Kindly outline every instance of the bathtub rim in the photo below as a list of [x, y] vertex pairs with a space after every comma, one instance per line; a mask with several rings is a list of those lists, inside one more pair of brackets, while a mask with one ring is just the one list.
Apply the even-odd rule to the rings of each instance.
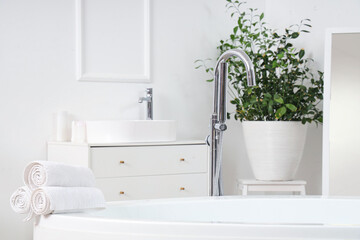
[[[178, 202], [183, 203], [197, 201], [211, 201], [234, 200], [238, 200], [242, 199], [247, 200], [257, 199], [266, 200], [310, 200], [330, 200], [352, 201], [356, 200], [360, 202], [360, 197], [344, 196], [326, 196], [314, 195], [310, 196], [292, 195], [266, 196], [262, 195], [256, 196], [251, 196], [233, 195], [231, 196], [218, 196], [214, 197], [210, 196], [206, 197], [171, 198], [155, 199], [130, 200], [124, 201], [114, 201], [106, 202], [107, 206], [125, 206], [148, 205], [158, 205], [162, 203], [171, 203], [173, 204]], [[160, 220], [138, 219], [126, 219], [106, 218], [101, 216], [89, 215], [94, 209], [91, 210], [87, 210], [80, 212], [71, 212], [64, 214], [60, 213], [50, 214], [46, 216], [37, 216], [34, 223], [35, 225], [41, 221], [42, 223], [48, 220], [46, 219], [61, 218], [70, 218], [88, 220], [109, 221], [123, 223], [127, 222], [144, 224], [147, 223], [166, 224], [170, 223], [177, 224], [223, 224], [227, 224], [256, 225], [275, 225], [277, 226], [282, 225], [286, 226], [293, 225], [303, 225], [307, 226], [316, 225], [336, 225], [334, 224], [283, 224], [279, 223], [275, 224], [247, 223], [219, 222], [209, 222], [187, 221], [168, 221]], [[345, 226], [360, 226], [360, 224], [350, 225]], [[100, 211], [104, 209], [97, 209], [95, 211]]]
[[[310, 231], [312, 235], [321, 237], [326, 236], [336, 236], [340, 232], [348, 239], [356, 239], [360, 234], [360, 225], [306, 224], [265, 224], [214, 222], [186, 222], [142, 220], [136, 219], [120, 219], [108, 218], [90, 215], [84, 213], [56, 214], [38, 217], [34, 225], [34, 240], [43, 239], [47, 238], [36, 238], [36, 236], [40, 236], [45, 232], [52, 232], [60, 234], [64, 233], [64, 236], [70, 236], [74, 233], [93, 234], [104, 234], [107, 236], [138, 236], [134, 239], [142, 239], [149, 235], [167, 239], [173, 237], [181, 235], [185, 238], [192, 237], [202, 239], [204, 236], [209, 237], [216, 237], [213, 239], [232, 239], [240, 234], [249, 237], [266, 237], [276, 233], [278, 237], [286, 237], [290, 234], [296, 233], [304, 239], [314, 239], [312, 238], [305, 238]], [[116, 205], [122, 205], [126, 206], [142, 204], [161, 203], [191, 202], [195, 200], [200, 201], [211, 201], [232, 200], [245, 199], [249, 200], [254, 199], [272, 200], [281, 199], [290, 200], [288, 199], [307, 200], [321, 199], [344, 200], [355, 200], [360, 201], [360, 198], [350, 197], [297, 196], [278, 196], [274, 197], [264, 196], [228, 196], [224, 197], [204, 197], [176, 199], [136, 200], [131, 201], [113, 202], [108, 203], [109, 206]], [[342, 239], [340, 236], [333, 239]]]

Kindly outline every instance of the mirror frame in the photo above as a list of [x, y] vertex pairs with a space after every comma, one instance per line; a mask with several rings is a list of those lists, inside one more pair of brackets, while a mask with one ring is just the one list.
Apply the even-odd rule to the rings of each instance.
[[330, 186], [329, 187], [330, 171], [330, 133], [330, 113], [331, 91], [331, 69], [332, 47], [332, 39], [334, 34], [360, 33], [360, 28], [331, 28], [326, 30], [325, 40], [324, 59], [324, 88], [323, 111], [323, 133], [322, 156], [322, 195], [329, 196], [329, 192]]

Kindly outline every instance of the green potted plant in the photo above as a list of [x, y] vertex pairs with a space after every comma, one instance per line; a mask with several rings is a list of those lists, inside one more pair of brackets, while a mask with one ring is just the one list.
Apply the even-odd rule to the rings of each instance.
[[[312, 69], [311, 64], [313, 60], [307, 57], [303, 48], [299, 49], [294, 46], [294, 41], [304, 33], [308, 33], [311, 27], [309, 18], [287, 28], [281, 33], [268, 27], [264, 20], [264, 14], [253, 8], [241, 10], [243, 3], [236, 0], [227, 0], [226, 6], [237, 23], [228, 39], [221, 40], [218, 48], [220, 52], [219, 56], [224, 52], [230, 49], [240, 48], [246, 52], [254, 64], [257, 86], [253, 87], [247, 87], [245, 68], [242, 62], [235, 58], [229, 60], [228, 78], [229, 82], [228, 92], [231, 98], [231, 102], [235, 107], [235, 111], [228, 114], [228, 118], [232, 117], [242, 122], [246, 147], [255, 178], [262, 180], [291, 180], [294, 176], [299, 165], [303, 150], [306, 137], [307, 123], [322, 123], [323, 113], [318, 104], [323, 100], [323, 72]], [[197, 68], [204, 67], [205, 71], [213, 75], [213, 67], [208, 67], [207, 60], [197, 60]], [[209, 82], [214, 80], [209, 78]]]

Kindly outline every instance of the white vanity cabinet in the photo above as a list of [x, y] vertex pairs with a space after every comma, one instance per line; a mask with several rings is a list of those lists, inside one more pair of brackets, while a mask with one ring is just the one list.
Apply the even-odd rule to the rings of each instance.
[[48, 160], [90, 167], [94, 173], [98, 187], [103, 191], [107, 201], [112, 201], [138, 199], [165, 198], [195, 196], [205, 196], [209, 195], [209, 172], [208, 149], [207, 145], [202, 141], [190, 141], [186, 142], [155, 143], [109, 144], [81, 144], [54, 142], [48, 142]]

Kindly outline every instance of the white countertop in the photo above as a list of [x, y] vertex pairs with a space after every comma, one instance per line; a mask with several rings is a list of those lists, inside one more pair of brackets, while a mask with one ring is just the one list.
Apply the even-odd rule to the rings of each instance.
[[206, 145], [205, 140], [179, 140], [181, 141], [163, 142], [148, 142], [140, 143], [142, 142], [122, 143], [83, 143], [63, 142], [48, 142], [48, 145], [59, 145], [76, 146], [97, 147], [105, 147], [126, 146], [157, 146], [186, 145]]

